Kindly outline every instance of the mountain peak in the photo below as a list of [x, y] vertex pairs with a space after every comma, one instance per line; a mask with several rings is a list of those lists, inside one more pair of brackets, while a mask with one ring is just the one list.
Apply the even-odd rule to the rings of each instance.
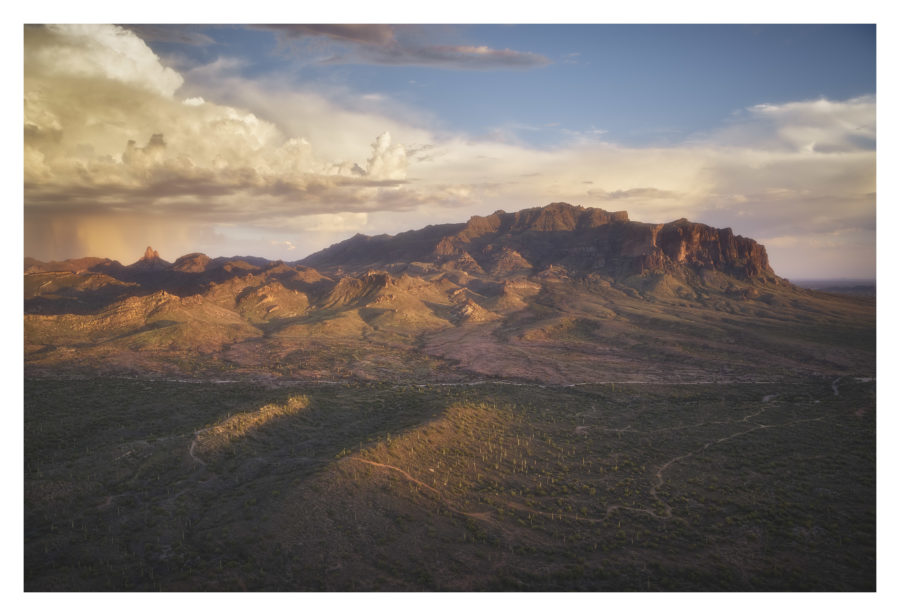
[[466, 223], [430, 227], [393, 236], [381, 236], [364, 241], [358, 236], [310, 256], [301, 262], [321, 268], [343, 268], [360, 273], [372, 268], [394, 271], [399, 263], [431, 263], [434, 268], [501, 277], [555, 272], [558, 266], [573, 275], [596, 274], [622, 279], [635, 275], [678, 272], [687, 275], [713, 270], [743, 280], [774, 278], [764, 247], [751, 239], [737, 236], [729, 229], [718, 229], [683, 219], [664, 224], [655, 224], [630, 221], [626, 211], [613, 211], [558, 202], [509, 213], [499, 210], [487, 216], [472, 216]]
[[153, 271], [162, 270], [168, 268], [171, 264], [160, 258], [158, 252], [148, 245], [143, 256], [129, 267], [144, 271]]

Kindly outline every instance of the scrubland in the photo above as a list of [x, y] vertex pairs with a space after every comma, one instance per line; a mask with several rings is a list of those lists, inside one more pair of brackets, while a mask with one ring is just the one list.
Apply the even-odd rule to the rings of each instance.
[[25, 380], [25, 590], [871, 590], [875, 587], [875, 403], [873, 382], [847, 377], [774, 384], [603, 384], [568, 387], [486, 382], [466, 385], [366, 383], [326, 384], [188, 382], [111, 378]]

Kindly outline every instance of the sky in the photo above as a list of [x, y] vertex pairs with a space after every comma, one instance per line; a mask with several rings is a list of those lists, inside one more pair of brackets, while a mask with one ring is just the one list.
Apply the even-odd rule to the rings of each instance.
[[658, 223], [685, 217], [751, 237], [765, 245], [775, 272], [789, 278], [874, 278], [876, 202], [876, 27], [864, 25], [278, 25], [274, 26], [90, 25], [25, 25], [24, 31], [24, 254], [44, 260], [100, 255], [131, 264], [151, 245], [168, 261], [193, 251], [215, 256], [250, 255], [293, 261], [356, 234], [390, 233], [557, 202], [629, 212], [631, 220]]

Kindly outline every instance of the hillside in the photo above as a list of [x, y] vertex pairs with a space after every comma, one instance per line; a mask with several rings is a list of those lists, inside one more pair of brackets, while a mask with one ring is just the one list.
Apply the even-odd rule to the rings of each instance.
[[100, 258], [25, 264], [25, 589], [29, 591], [871, 591], [875, 590], [875, 297], [804, 290], [773, 273], [762, 245], [724, 230], [682, 220], [657, 225], [630, 221], [625, 213], [555, 204], [388, 236], [356, 236], [296, 263], [192, 253], [168, 262], [150, 247], [130, 266]]
[[131, 266], [96, 257], [49, 264], [26, 259], [25, 286], [26, 368], [36, 374], [63, 371], [139, 374], [231, 374], [244, 378], [350, 378], [368, 380], [463, 380], [486, 377], [553, 383], [625, 381], [689, 381], [789, 379], [796, 375], [868, 373], [874, 369], [874, 298], [816, 292], [794, 286], [771, 270], [764, 247], [731, 231], [682, 220], [661, 224], [633, 222], [627, 214], [555, 203], [545, 207], [472, 218], [465, 224], [437, 225], [392, 236], [356, 236], [292, 264], [250, 257], [216, 258], [193, 252], [168, 263], [150, 247]]

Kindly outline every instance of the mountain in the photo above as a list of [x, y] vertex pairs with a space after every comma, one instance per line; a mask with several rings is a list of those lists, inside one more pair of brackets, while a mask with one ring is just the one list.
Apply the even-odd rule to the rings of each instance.
[[26, 256], [25, 261], [25, 273], [57, 272], [61, 272], [65, 271], [78, 273], [92, 271], [115, 269], [119, 269], [123, 267], [119, 262], [104, 258], [88, 257], [58, 261], [43, 262]]
[[405, 269], [411, 263], [430, 263], [438, 267], [503, 277], [516, 273], [529, 276], [554, 267], [578, 274], [594, 273], [619, 278], [650, 273], [698, 273], [714, 270], [742, 280], [777, 280], [763, 247], [751, 239], [734, 235], [731, 229], [717, 229], [682, 219], [664, 224], [651, 224], [630, 221], [626, 212], [608, 212], [601, 209], [577, 207], [564, 203], [554, 203], [547, 206], [510, 213], [498, 211], [486, 217], [474, 216], [464, 225], [442, 225], [396, 235], [370, 237], [359, 235], [314, 254], [298, 262], [324, 270], [343, 268], [353, 271], [377, 268], [391, 270]]
[[498, 378], [554, 383], [632, 381], [780, 380], [811, 374], [868, 374], [874, 370], [875, 311], [873, 297], [830, 294], [798, 287], [774, 274], [763, 246], [730, 231], [682, 219], [660, 225], [631, 221], [626, 213], [554, 203], [544, 207], [472, 217], [467, 223], [435, 225], [391, 236], [355, 236], [295, 263], [248, 257], [212, 258], [196, 252], [168, 262], [150, 247], [131, 266], [96, 257], [48, 264], [25, 259], [25, 366], [31, 372], [146, 373], [308, 378], [417, 381]]
[[150, 271], [161, 271], [171, 268], [172, 264], [161, 259], [157, 251], [148, 246], [143, 257], [128, 267], [133, 270]]
[[210, 257], [201, 253], [191, 253], [177, 259], [172, 266], [172, 270], [192, 273], [204, 272], [211, 261]]
[[875, 297], [805, 289], [775, 275], [761, 244], [684, 218], [660, 225], [630, 221], [626, 213], [553, 204], [396, 234], [349, 239], [296, 263], [247, 257], [213, 258], [195, 251], [167, 263], [150, 247], [130, 266], [96, 257], [46, 264], [26, 259], [24, 277], [25, 565], [27, 590], [174, 590], [550, 590], [871, 590], [875, 584]]

